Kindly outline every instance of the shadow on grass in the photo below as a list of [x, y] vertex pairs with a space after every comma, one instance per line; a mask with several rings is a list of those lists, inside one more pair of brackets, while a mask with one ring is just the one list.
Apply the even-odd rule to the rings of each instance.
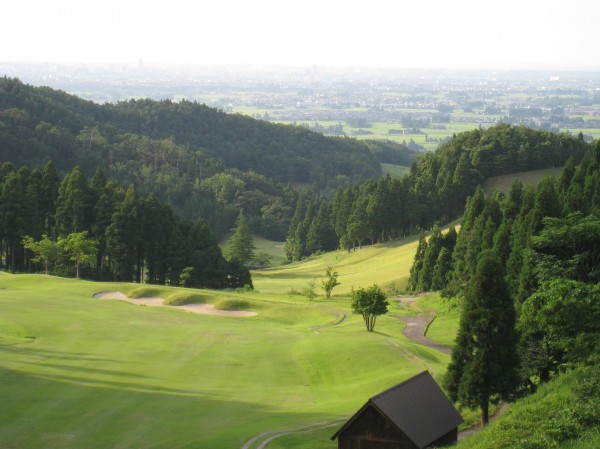
[[67, 353], [66, 352], [54, 351], [22, 346], [0, 346], [0, 351], [4, 351], [25, 354], [23, 355], [38, 357], [42, 359], [55, 359], [73, 361], [105, 362], [112, 363], [132, 364], [137, 362], [127, 361], [103, 358], [99, 358], [91, 355], [91, 354], [71, 352]]
[[257, 434], [331, 418], [320, 414], [296, 413], [275, 406], [243, 401], [244, 393], [240, 391], [240, 398], [220, 398], [215, 395], [221, 391], [201, 392], [202, 384], [198, 381], [198, 391], [179, 390], [175, 388], [139, 385], [109, 381], [97, 381], [82, 377], [59, 375], [48, 375], [0, 368], [0, 395], [3, 399], [0, 403], [0, 448], [36, 449], [55, 448], [69, 449], [84, 448], [92, 449], [125, 447], [152, 448], [190, 448], [237, 449]]

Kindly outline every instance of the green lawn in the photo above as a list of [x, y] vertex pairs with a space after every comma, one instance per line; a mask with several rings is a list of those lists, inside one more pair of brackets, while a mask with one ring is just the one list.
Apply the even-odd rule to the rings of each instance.
[[[248, 319], [199, 315], [167, 307], [143, 307], [120, 301], [91, 299], [94, 292], [117, 290], [128, 292], [140, 287], [133, 284], [106, 284], [36, 275], [12, 275], [0, 272], [0, 398], [0, 448], [192, 448], [235, 449], [258, 433], [307, 425], [351, 415], [369, 397], [427, 368], [440, 376], [448, 362], [448, 357], [408, 341], [402, 334], [402, 323], [390, 317], [381, 317], [374, 333], [366, 333], [361, 318], [350, 314], [348, 297], [308, 301], [305, 297], [287, 295], [289, 281], [304, 277], [304, 267], [287, 267], [271, 270], [270, 278], [255, 276], [260, 293], [201, 292], [206, 301], [218, 304], [224, 300], [240, 300], [259, 315]], [[398, 271], [397, 280], [402, 281], [402, 256], [396, 245], [382, 245], [351, 253], [334, 253], [312, 263], [316, 273], [335, 259], [344, 273], [339, 291], [349, 292], [351, 279], [358, 286], [386, 279], [390, 272]], [[328, 439], [335, 429], [306, 433], [299, 447], [334, 447]], [[326, 327], [342, 311], [349, 317], [337, 326]], [[374, 267], [368, 275], [348, 272], [370, 264]], [[396, 261], [395, 269], [378, 270], [380, 257], [386, 265]], [[167, 296], [173, 289], [160, 287], [155, 293]], [[406, 241], [409, 248], [417, 242]]]
[[488, 193], [497, 190], [507, 193], [510, 189], [515, 179], [519, 179], [524, 185], [536, 185], [544, 178], [550, 176], [559, 177], [563, 171], [563, 167], [558, 167], [531, 171], [493, 177], [488, 179], [484, 184], [484, 188]]
[[400, 178], [405, 176], [410, 171], [410, 167], [385, 163], [381, 163], [382, 170], [384, 174], [388, 174], [393, 177], [396, 177]]
[[[365, 246], [360, 250], [348, 252], [343, 250], [332, 252], [305, 261], [258, 271], [252, 273], [254, 286], [259, 291], [265, 293], [285, 293], [291, 290], [302, 291], [309, 282], [316, 281], [318, 286], [323, 278], [327, 267], [331, 265], [339, 274], [339, 280], [341, 284], [333, 290], [333, 295], [348, 295], [353, 288], [366, 287], [376, 282], [381, 288], [390, 290], [405, 289], [418, 243], [417, 235], [411, 237], [388, 243]], [[317, 293], [323, 295], [323, 291], [319, 288]]]

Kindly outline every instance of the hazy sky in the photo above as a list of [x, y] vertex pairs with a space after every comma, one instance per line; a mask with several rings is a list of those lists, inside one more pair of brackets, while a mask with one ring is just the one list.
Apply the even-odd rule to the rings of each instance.
[[435, 67], [462, 68], [600, 68], [600, 1], [596, 0], [312, 0], [160, 0], [0, 0], [0, 61], [65, 62], [173, 63], [203, 65], [329, 66], [426, 68]]

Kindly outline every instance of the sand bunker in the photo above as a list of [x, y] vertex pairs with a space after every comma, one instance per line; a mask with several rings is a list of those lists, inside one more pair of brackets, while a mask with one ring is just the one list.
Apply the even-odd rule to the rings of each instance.
[[[220, 316], [239, 317], [247, 317], [256, 316], [257, 312], [243, 311], [231, 311], [214, 309], [216, 308], [212, 304], [192, 304], [180, 306], [165, 306], [184, 310], [195, 313]], [[122, 300], [135, 304], [153, 307], [160, 306], [164, 306], [164, 299], [159, 297], [129, 298], [121, 292], [115, 291], [108, 291], [106, 292], [100, 292], [93, 295], [94, 298], [99, 299]]]

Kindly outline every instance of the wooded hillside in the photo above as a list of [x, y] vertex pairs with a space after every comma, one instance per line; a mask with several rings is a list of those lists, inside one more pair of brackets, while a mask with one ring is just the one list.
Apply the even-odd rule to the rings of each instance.
[[579, 137], [536, 130], [521, 126], [516, 127], [501, 124], [485, 130], [478, 129], [460, 134], [434, 152], [425, 154], [412, 164], [409, 174], [400, 180], [387, 177], [369, 180], [359, 185], [352, 185], [337, 189], [332, 201], [314, 194], [306, 194], [299, 198], [286, 241], [287, 256], [290, 261], [297, 260], [318, 251], [334, 249], [338, 247], [356, 248], [368, 243], [380, 242], [428, 229], [435, 223], [446, 223], [463, 215], [466, 200], [484, 180], [491, 176], [522, 171], [563, 165], [569, 157], [578, 162], [590, 146]]
[[250, 219], [254, 230], [270, 237], [283, 239], [289, 222], [290, 214], [286, 207], [296, 202], [287, 184], [308, 184], [317, 189], [325, 189], [362, 181], [381, 174], [379, 161], [364, 143], [351, 139], [329, 138], [302, 128], [267, 123], [239, 115], [230, 115], [198, 103], [144, 100], [134, 100], [117, 104], [99, 105], [50, 88], [24, 85], [18, 79], [0, 78], [0, 160], [13, 163], [17, 167], [23, 165], [40, 168], [51, 159], [60, 173], [66, 173], [78, 165], [87, 176], [92, 175], [97, 167], [103, 168], [109, 177], [125, 184], [133, 183], [142, 196], [153, 192], [160, 199], [173, 205], [178, 212], [191, 219], [204, 218], [218, 235], [231, 228], [241, 208]]

